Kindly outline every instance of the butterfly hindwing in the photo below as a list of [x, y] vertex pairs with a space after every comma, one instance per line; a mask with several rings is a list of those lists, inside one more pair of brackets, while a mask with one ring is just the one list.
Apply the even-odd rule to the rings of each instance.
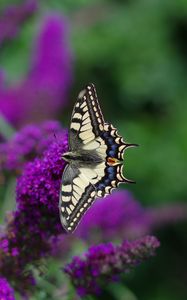
[[[119, 135], [117, 131], [113, 126], [113, 125], [105, 123], [104, 128], [104, 130], [101, 135], [103, 140], [106, 145], [106, 151], [105, 164], [104, 175], [101, 179], [97, 184], [96, 187], [97, 191], [97, 195], [98, 197], [102, 197], [106, 195], [111, 193], [120, 183], [129, 182], [123, 175], [123, 167], [122, 163], [123, 159], [123, 155], [125, 150], [128, 146]], [[115, 165], [115, 159], [117, 163]], [[121, 163], [118, 162], [120, 161]]]

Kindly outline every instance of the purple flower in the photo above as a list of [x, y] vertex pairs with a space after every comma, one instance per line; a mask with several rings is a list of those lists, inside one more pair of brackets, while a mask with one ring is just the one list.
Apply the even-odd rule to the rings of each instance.
[[13, 289], [12, 288], [9, 284], [5, 278], [0, 277], [0, 299], [3, 300], [15, 300], [14, 293]]
[[146, 209], [145, 214], [145, 218], [146, 218], [149, 225], [149, 230], [152, 232], [159, 229], [178, 222], [185, 221], [187, 220], [187, 204], [185, 203], [173, 203], [169, 204], [166, 204], [162, 206], [158, 207], [150, 207]]
[[61, 225], [59, 219], [58, 203], [59, 199], [59, 193], [62, 174], [64, 169], [65, 163], [62, 159], [62, 155], [67, 149], [67, 135], [65, 135], [64, 140], [60, 140], [59, 143], [55, 142], [50, 146], [49, 150], [45, 152], [42, 159], [37, 158], [32, 162], [27, 164], [23, 174], [18, 180], [17, 183], [16, 193], [17, 209], [15, 213], [16, 226], [25, 228], [25, 226], [29, 226], [29, 235], [36, 234], [42, 235], [46, 238], [51, 235], [61, 233], [62, 231]]
[[29, 263], [35, 264], [41, 257], [45, 257], [50, 251], [50, 240], [52, 236], [56, 236], [64, 232], [60, 223], [58, 206], [60, 185], [65, 163], [62, 159], [62, 155], [67, 149], [67, 135], [65, 132], [58, 141], [54, 141], [49, 148], [44, 154], [42, 158], [37, 158], [33, 161], [28, 163], [25, 167], [23, 174], [18, 178], [16, 192], [16, 197], [17, 205], [16, 210], [8, 215], [5, 230], [1, 232], [0, 243], [0, 273], [10, 280], [14, 280], [17, 289], [23, 290], [29, 287], [33, 281], [32, 272], [23, 273]]
[[27, 0], [22, 4], [18, 5], [14, 5], [7, 7], [0, 17], [0, 46], [2, 46], [2, 44], [8, 40], [12, 39], [16, 36], [22, 25], [28, 18], [34, 14], [37, 9], [37, 1], [35, 0]]
[[69, 276], [72, 282], [80, 296], [83, 296], [87, 294], [98, 294], [101, 289], [101, 285], [115, 279], [119, 275], [127, 272], [132, 268], [136, 266], [155, 254], [155, 250], [160, 246], [159, 241], [155, 237], [151, 236], [146, 236], [146, 237], [130, 242], [126, 241], [121, 244], [117, 246], [111, 243], [105, 244], [101, 244], [97, 246], [93, 246], [89, 248], [87, 252], [81, 257], [77, 256], [73, 258], [72, 262], [67, 265], [64, 270]]
[[40, 157], [46, 149], [48, 149], [49, 145], [57, 140], [63, 139], [67, 139], [67, 135], [66, 130], [62, 129], [60, 123], [56, 121], [47, 121], [39, 125], [28, 125], [26, 126], [18, 132], [8, 141], [0, 144], [0, 171], [2, 174], [21, 174], [23, 167], [26, 162], [31, 161], [36, 157]]
[[90, 237], [96, 241], [108, 241], [114, 239], [125, 239], [123, 238], [132, 239], [142, 236], [149, 232], [148, 221], [144, 214], [146, 210], [141, 206], [139, 202], [135, 200], [130, 192], [122, 190], [119, 190], [110, 195], [105, 198], [96, 200], [96, 201], [92, 207], [88, 212], [83, 219], [76, 232], [76, 234], [80, 237], [88, 240]]
[[141, 237], [147, 234], [152, 234], [155, 230], [174, 223], [187, 220], [187, 205], [184, 203], [171, 204], [160, 207], [149, 207], [145, 208], [136, 200], [134, 198], [130, 192], [124, 190], [120, 190], [102, 199], [98, 199], [84, 217], [81, 222], [75, 233], [75, 235], [89, 242], [94, 240], [95, 242], [116, 240], [123, 239], [128, 239], [132, 240], [136, 238]]
[[68, 43], [67, 34], [67, 25], [65, 19], [58, 15], [49, 15], [44, 20], [36, 44], [33, 55], [32, 62], [29, 73], [24, 81], [12, 87], [4, 87], [0, 86], [0, 108], [1, 112], [7, 120], [18, 127], [29, 122], [46, 120], [47, 119], [56, 116], [67, 101], [67, 94], [71, 81], [72, 74], [71, 71], [71, 55]]

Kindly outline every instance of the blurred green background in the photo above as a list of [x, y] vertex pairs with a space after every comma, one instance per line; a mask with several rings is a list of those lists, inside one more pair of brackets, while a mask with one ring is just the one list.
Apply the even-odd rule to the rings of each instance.
[[[187, 0], [174, 1], [168, 0], [110, 0], [106, 1], [88, 0], [42, 0], [37, 14], [23, 25], [17, 38], [0, 49], [0, 67], [6, 69], [9, 82], [15, 82], [24, 77], [28, 68], [33, 41], [42, 16], [51, 11], [57, 11], [67, 16], [69, 24], [71, 47], [74, 59], [74, 78], [68, 104], [60, 119], [64, 125], [68, 126], [72, 108], [78, 93], [87, 82], [92, 82], [96, 85], [101, 106], [106, 120], [119, 129], [119, 133], [129, 142], [138, 143], [141, 147], [127, 152], [125, 158], [125, 174], [127, 178], [136, 180], [137, 184], [126, 188], [130, 189], [141, 203], [151, 206], [180, 201], [186, 201], [187, 195], [186, 157], [187, 153]], [[186, 280], [187, 276], [186, 249], [186, 224], [178, 224], [158, 233], [162, 243], [158, 256], [151, 262], [135, 271], [128, 278], [124, 277], [124, 281], [137, 297], [125, 296], [125, 291], [122, 285], [118, 287], [119, 293], [108, 294], [106, 299], [175, 300], [187, 300]], [[0, 0], [0, 9], [4, 9], [7, 4], [18, 3], [20, 1], [10, 1]], [[49, 299], [38, 292], [34, 299]]]

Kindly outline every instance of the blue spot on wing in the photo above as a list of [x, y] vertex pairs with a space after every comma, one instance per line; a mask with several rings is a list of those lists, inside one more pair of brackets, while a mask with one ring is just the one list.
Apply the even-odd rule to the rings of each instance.
[[112, 166], [107, 168], [107, 172], [112, 173], [113, 173], [114, 169]]
[[104, 139], [106, 143], [108, 148], [107, 151], [107, 155], [111, 157], [116, 157], [118, 153], [119, 143], [118, 145], [115, 141], [115, 137], [113, 137], [111, 136], [109, 131], [106, 131], [108, 132], [104, 132], [102, 135], [103, 140]]
[[111, 181], [115, 180], [116, 178], [116, 167], [115, 167], [109, 166], [111, 167], [107, 167], [106, 170], [106, 174], [102, 181], [102, 182], [99, 183], [97, 187], [96, 185], [97, 189], [102, 190], [104, 190], [106, 186], [110, 185]]
[[119, 147], [118, 146], [115, 142], [115, 144], [111, 145], [111, 149], [114, 150], [115, 150]]
[[104, 138], [107, 138], [109, 136], [109, 132], [104, 132], [103, 135]]
[[106, 185], [104, 183], [100, 183], [98, 186], [98, 189], [103, 190], [104, 189]]
[[116, 151], [112, 150], [110, 151], [109, 152], [109, 156], [114, 157], [115, 156], [115, 152]]

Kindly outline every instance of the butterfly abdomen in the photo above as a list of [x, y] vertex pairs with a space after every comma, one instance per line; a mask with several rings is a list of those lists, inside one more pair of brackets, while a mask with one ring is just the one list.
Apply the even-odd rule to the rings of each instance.
[[63, 159], [64, 159], [70, 163], [71, 163], [80, 167], [86, 165], [95, 165], [100, 163], [103, 162], [103, 158], [94, 150], [88, 150], [90, 151], [84, 150], [79, 151], [81, 152], [76, 151], [72, 152], [68, 152], [63, 155]]

